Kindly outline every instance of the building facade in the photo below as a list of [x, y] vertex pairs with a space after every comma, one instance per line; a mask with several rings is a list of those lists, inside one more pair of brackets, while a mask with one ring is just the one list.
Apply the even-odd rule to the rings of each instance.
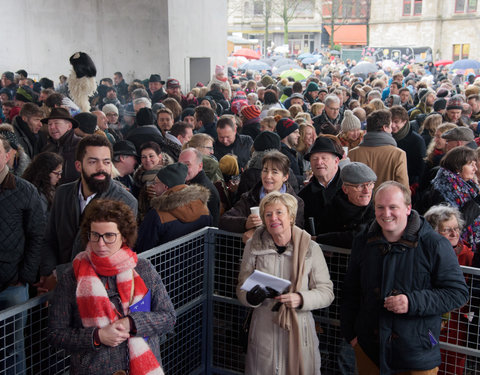
[[[345, 48], [362, 47], [367, 44], [369, 8], [369, 0], [254, 0], [228, 0], [228, 24], [229, 34], [236, 34], [248, 39], [259, 39], [258, 48], [264, 52], [265, 40], [265, 27], [268, 18], [268, 40], [267, 45], [272, 51], [276, 47], [286, 44], [284, 40], [284, 23], [285, 13], [292, 18], [288, 23], [288, 53], [293, 54], [298, 54], [306, 52], [312, 52], [330, 48], [333, 28], [333, 43]], [[285, 3], [287, 8], [284, 13]]]
[[227, 53], [227, 8], [225, 0], [139, 0], [135, 1], [117, 0], [77, 0], [48, 1], [2, 0], [2, 11], [12, 16], [3, 18], [2, 23], [5, 30], [12, 30], [4, 39], [0, 62], [0, 71], [26, 69], [31, 78], [48, 77], [56, 81], [60, 73], [68, 76], [71, 69], [68, 58], [77, 51], [87, 52], [92, 58], [97, 68], [97, 79], [112, 77], [115, 71], [121, 71], [128, 83], [134, 78], [144, 79], [157, 72], [162, 78], [175, 77], [181, 82], [183, 88], [188, 89], [199, 81], [208, 82], [217, 64], [225, 65]]
[[[281, 4], [284, 3], [276, 0], [228, 0], [228, 30], [229, 34], [241, 34], [244, 38], [251, 39], [258, 39], [258, 47], [262, 52], [266, 43], [269, 50], [273, 50], [277, 47], [284, 45], [284, 22], [280, 14], [282, 13]], [[321, 48], [322, 20], [321, 15], [321, 0], [302, 0], [294, 1], [288, 0], [289, 12], [294, 12], [294, 17], [288, 24], [288, 45], [290, 54], [299, 54], [305, 52], [312, 52]], [[268, 18], [268, 42], [265, 42], [265, 27]]]
[[448, 59], [455, 60], [468, 58], [473, 59], [480, 59], [480, 15], [478, 11], [478, 0], [371, 0], [370, 33], [370, 46], [378, 47], [410, 46], [415, 47], [428, 46], [432, 48], [433, 60]]

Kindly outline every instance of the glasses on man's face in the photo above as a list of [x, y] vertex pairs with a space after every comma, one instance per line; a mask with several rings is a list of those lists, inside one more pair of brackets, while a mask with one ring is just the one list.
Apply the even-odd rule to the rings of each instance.
[[105, 244], [111, 244], [115, 242], [119, 233], [108, 232], [103, 234], [100, 234], [96, 232], [92, 231], [91, 230], [88, 234], [88, 240], [92, 242], [99, 242], [101, 237], [102, 238]]
[[446, 227], [439, 231], [441, 234], [445, 235], [450, 234], [454, 235], [460, 233], [460, 228], [458, 227]]
[[118, 117], [119, 115], [115, 113], [110, 113], [106, 114], [106, 117]]
[[327, 106], [328, 109], [332, 111], [340, 111], [340, 108], [338, 107], [333, 107]]
[[202, 148], [206, 149], [210, 151], [212, 151], [215, 149], [211, 146], [199, 146]]
[[350, 184], [344, 183], [344, 185], [350, 187], [354, 190], [358, 192], [360, 192], [366, 189], [370, 190], [371, 189], [372, 189], [375, 184], [374, 182], [369, 182], [367, 183], [355, 185], [356, 184]]

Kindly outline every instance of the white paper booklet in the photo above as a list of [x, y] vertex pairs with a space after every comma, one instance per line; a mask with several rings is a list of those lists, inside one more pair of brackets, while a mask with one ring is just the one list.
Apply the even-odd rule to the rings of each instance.
[[250, 291], [254, 286], [258, 284], [265, 290], [267, 286], [275, 290], [280, 293], [282, 293], [290, 286], [291, 282], [288, 280], [284, 279], [265, 273], [261, 271], [255, 270], [245, 281], [241, 288], [242, 290]]

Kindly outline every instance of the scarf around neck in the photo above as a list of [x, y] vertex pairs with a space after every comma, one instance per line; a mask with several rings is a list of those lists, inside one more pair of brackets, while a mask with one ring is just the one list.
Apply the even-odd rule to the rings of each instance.
[[[119, 319], [119, 315], [127, 316], [129, 312], [129, 306], [141, 301], [148, 292], [147, 288], [143, 280], [135, 270], [138, 260], [136, 254], [126, 245], [109, 257], [98, 257], [88, 244], [85, 251], [78, 254], [73, 261], [73, 270], [77, 280], [76, 297], [79, 313], [84, 327], [94, 327], [103, 328]], [[130, 374], [135, 375], [153, 374], [158, 375], [164, 375], [161, 367], [146, 341], [141, 337], [129, 337], [128, 342]], [[119, 313], [109, 298], [106, 288], [98, 276], [116, 277], [116, 284], [124, 314]]]
[[[302, 344], [300, 334], [300, 328], [296, 311], [295, 309], [289, 308], [282, 304], [277, 315], [272, 320], [282, 328], [288, 331], [289, 337], [289, 346], [288, 369], [288, 374], [304, 374], [303, 362], [300, 349]], [[306, 255], [309, 248], [311, 237], [307, 232], [293, 225], [292, 230], [292, 242], [293, 246], [292, 257], [292, 271], [290, 279], [291, 283], [288, 293], [295, 293], [301, 290]]]
[[403, 128], [398, 131], [398, 132], [394, 134], [392, 133], [393, 138], [398, 142], [399, 141], [403, 139], [409, 134], [410, 128], [410, 123], [407, 121]]
[[[441, 167], [440, 167], [435, 177], [432, 181], [433, 188], [439, 192], [445, 200], [449, 204], [460, 209], [478, 196], [479, 192], [478, 188], [474, 185], [462, 179], [458, 174]], [[480, 241], [480, 215], [471, 222], [466, 224], [460, 235], [460, 239], [472, 246], [472, 251], [476, 251], [477, 246]]]
[[387, 145], [391, 145], [397, 147], [397, 144], [395, 140], [392, 135], [383, 131], [375, 132], [368, 132], [364, 136], [362, 141], [359, 146], [372, 147], [382, 146]]

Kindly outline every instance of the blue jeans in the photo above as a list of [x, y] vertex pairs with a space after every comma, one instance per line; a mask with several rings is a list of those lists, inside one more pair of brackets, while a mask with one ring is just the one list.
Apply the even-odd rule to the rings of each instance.
[[[24, 343], [24, 330], [27, 320], [27, 313], [23, 312], [1, 322], [3, 334], [2, 340], [4, 344], [4, 348], [0, 348], [0, 372], [9, 375], [24, 374], [26, 370]], [[29, 298], [28, 289], [28, 285], [11, 286], [0, 293], [0, 311], [20, 304], [26, 302]]]

